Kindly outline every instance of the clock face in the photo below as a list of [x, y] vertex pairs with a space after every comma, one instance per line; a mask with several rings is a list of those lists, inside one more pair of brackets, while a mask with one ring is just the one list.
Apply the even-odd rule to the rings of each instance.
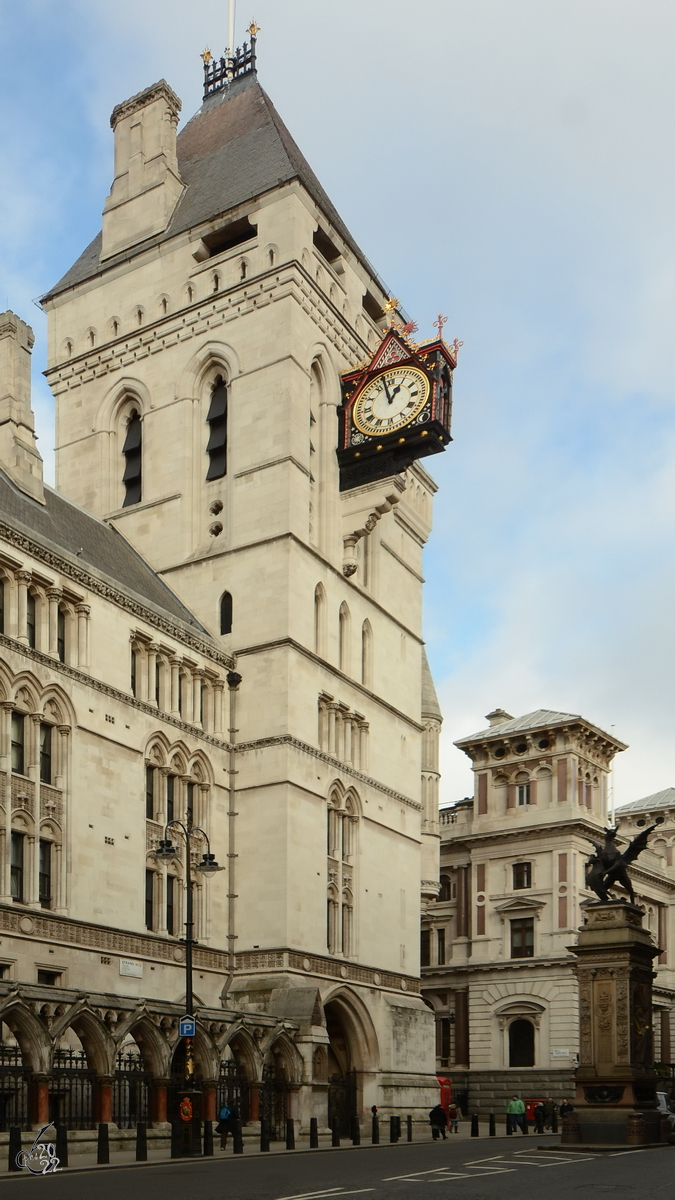
[[416, 367], [404, 366], [389, 369], [374, 378], [359, 395], [353, 409], [353, 421], [360, 432], [376, 436], [389, 434], [406, 426], [422, 411], [429, 396], [430, 384], [425, 374]]

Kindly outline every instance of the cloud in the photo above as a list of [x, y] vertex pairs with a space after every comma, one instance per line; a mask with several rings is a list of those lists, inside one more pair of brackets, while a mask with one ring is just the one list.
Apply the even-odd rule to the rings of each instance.
[[[439, 309], [451, 316], [448, 331], [465, 339], [455, 383], [454, 444], [429, 466], [440, 483], [434, 531], [426, 556], [426, 637], [445, 715], [443, 796], [446, 802], [472, 790], [468, 760], [451, 746], [454, 738], [484, 726], [484, 713], [499, 703], [515, 715], [544, 705], [582, 713], [632, 744], [617, 766], [617, 792], [624, 801], [672, 783], [673, 573], [675, 426], [671, 333], [675, 316], [674, 156], [669, 151], [675, 115], [672, 57], [675, 11], [666, 0], [546, 0], [429, 0], [414, 7], [400, 0], [344, 0], [338, 7], [309, 0], [258, 0], [260, 78], [365, 252], [427, 334]], [[14, 307], [37, 318], [36, 374], [44, 363], [44, 323], [29, 302], [62, 274], [95, 233], [112, 173], [112, 139], [107, 120], [113, 105], [163, 75], [182, 96], [186, 118], [200, 106], [201, 49], [225, 47], [226, 6], [216, 0], [189, 7], [177, 0], [121, 0], [113, 7], [84, 0], [28, 0], [2, 10], [0, 44], [7, 67], [0, 80], [3, 111], [15, 114], [0, 132], [4, 187], [0, 202], [0, 296], [9, 293]], [[43, 447], [53, 440], [46, 389], [36, 388]], [[239, 3], [239, 40], [246, 23]]]

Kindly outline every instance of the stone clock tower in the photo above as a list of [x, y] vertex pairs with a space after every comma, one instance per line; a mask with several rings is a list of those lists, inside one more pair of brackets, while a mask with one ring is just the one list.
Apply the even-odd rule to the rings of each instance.
[[[181, 101], [163, 80], [114, 108], [115, 167], [100, 234], [42, 302], [49, 318], [49, 379], [57, 404], [57, 489], [115, 527], [236, 660], [239, 684], [228, 828], [210, 830], [214, 845], [227, 843], [229, 919], [219, 936], [234, 968], [229, 997], [300, 1023], [309, 1053], [291, 1069], [313, 1086], [318, 1114], [327, 1090], [353, 1087], [361, 1111], [372, 1104], [428, 1108], [435, 1098], [433, 1018], [419, 996], [419, 908], [438, 888], [438, 709], [422, 643], [422, 550], [430, 532], [434, 483], [413, 452], [388, 469], [341, 479], [338, 409], [353, 391], [358, 364], [371, 364], [397, 312], [385, 313], [387, 294], [256, 79], [254, 38], [235, 59], [206, 63], [204, 105], [176, 136]], [[416, 359], [407, 382], [444, 405], [444, 426], [434, 426], [437, 449], [449, 440], [449, 385], [454, 358], [437, 338], [433, 355]], [[142, 699], [156, 699], [152, 646], [133, 650]], [[199, 727], [203, 715], [191, 692], [176, 699], [182, 718]], [[408, 410], [397, 396], [397, 446]], [[420, 419], [416, 392], [409, 413]]]

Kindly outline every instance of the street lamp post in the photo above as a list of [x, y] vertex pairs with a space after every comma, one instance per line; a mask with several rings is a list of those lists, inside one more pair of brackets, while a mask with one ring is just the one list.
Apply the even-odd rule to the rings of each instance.
[[[186, 853], [185, 876], [186, 881], [185, 960], [186, 974], [185, 997], [185, 1017], [194, 1019], [193, 1002], [193, 950], [194, 940], [193, 895], [193, 882], [191, 856], [191, 845], [194, 838], [206, 841], [207, 849], [194, 869], [207, 877], [222, 870], [211, 851], [209, 838], [205, 831], [199, 827], [174, 819], [167, 823], [156, 853], [157, 860], [168, 861], [177, 856], [177, 850], [167, 832], [173, 827], [181, 831], [185, 842]], [[185, 1056], [184, 1087], [180, 1095], [181, 1145], [183, 1155], [187, 1156], [201, 1153], [201, 1114], [200, 1109], [201, 1091], [194, 1086], [193, 1036], [185, 1036]]]

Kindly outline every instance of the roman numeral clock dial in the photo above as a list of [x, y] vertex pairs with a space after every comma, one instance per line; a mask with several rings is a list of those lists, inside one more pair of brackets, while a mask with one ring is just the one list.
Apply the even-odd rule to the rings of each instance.
[[417, 417], [427, 402], [430, 386], [427, 376], [416, 367], [406, 366], [387, 370], [377, 376], [363, 389], [354, 406], [353, 415], [354, 426], [362, 433], [370, 436], [390, 434], [405, 427]]

